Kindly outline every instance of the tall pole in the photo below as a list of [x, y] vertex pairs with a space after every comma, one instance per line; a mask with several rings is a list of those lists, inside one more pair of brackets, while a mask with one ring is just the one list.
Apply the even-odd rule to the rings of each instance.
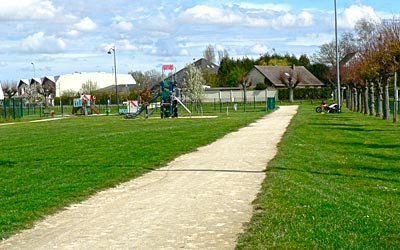
[[398, 75], [396, 70], [394, 73], [394, 103], [393, 118], [393, 122], [397, 123], [398, 121], [398, 98], [399, 100], [398, 94], [397, 83], [397, 79]]
[[31, 62], [31, 63], [33, 67], [33, 78], [35, 78], [35, 66], [34, 62]]
[[341, 110], [341, 95], [340, 76], [340, 72], [339, 53], [339, 47], [338, 40], [337, 21], [337, 9], [336, 0], [334, 0], [335, 19], [335, 33], [336, 51], [336, 64], [337, 82], [337, 99], [339, 110], [340, 112]]
[[117, 103], [118, 111], [116, 112], [119, 112], [119, 108], [118, 91], [117, 76], [116, 59], [116, 50], [114, 45], [108, 52], [108, 54], [111, 54], [111, 50], [113, 52], [114, 60], [114, 69], [115, 85], [116, 102]]

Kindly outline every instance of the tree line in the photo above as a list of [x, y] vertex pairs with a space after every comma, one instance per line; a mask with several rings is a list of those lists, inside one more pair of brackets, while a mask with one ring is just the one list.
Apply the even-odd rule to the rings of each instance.
[[[393, 18], [394, 19], [376, 22], [364, 19], [357, 22], [353, 32], [348, 32], [344, 34], [339, 46], [340, 65], [341, 95], [346, 101], [347, 107], [351, 110], [366, 114], [375, 115], [387, 120], [390, 119], [390, 103], [392, 98], [394, 98], [394, 108], [397, 108], [397, 73], [399, 72], [400, 52], [400, 20]], [[334, 54], [332, 44], [326, 44], [320, 47], [320, 51], [316, 59], [329, 65], [333, 65], [334, 60], [332, 59]], [[332, 66], [327, 75], [330, 83], [333, 83], [336, 76], [336, 66]], [[394, 118], [397, 122], [397, 110], [394, 110]], [[331, 88], [336, 88], [333, 84]]]

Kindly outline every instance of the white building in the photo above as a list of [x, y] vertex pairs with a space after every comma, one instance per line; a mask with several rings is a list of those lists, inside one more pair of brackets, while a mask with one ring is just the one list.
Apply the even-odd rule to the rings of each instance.
[[[78, 73], [68, 74], [56, 76], [46, 76], [42, 78], [34, 78], [29, 80], [21, 79], [18, 85], [19, 93], [21, 96], [24, 92], [26, 86], [34, 84], [40, 84], [47, 89], [51, 90], [51, 96], [55, 96], [58, 97], [63, 94], [63, 92], [67, 90], [71, 90], [78, 93], [82, 89], [82, 84], [90, 82], [97, 85], [97, 89], [99, 89], [111, 86], [115, 86], [115, 77], [114, 73], [96, 72], [82, 72]], [[133, 77], [129, 74], [117, 74], [117, 86], [125, 86], [129, 85], [136, 84], [136, 82]]]
[[[44, 77], [42, 84], [46, 84], [46, 81], [50, 81], [55, 83], [56, 93], [57, 98], [64, 92], [62, 91], [71, 90], [79, 92], [82, 86], [82, 84], [90, 82], [97, 84], [97, 88], [99, 89], [114, 85], [115, 85], [115, 76], [113, 73], [97, 72], [83, 72], [79, 73], [68, 74], [52, 77]], [[122, 86], [136, 84], [136, 82], [133, 77], [129, 74], [117, 74], [117, 84]]]

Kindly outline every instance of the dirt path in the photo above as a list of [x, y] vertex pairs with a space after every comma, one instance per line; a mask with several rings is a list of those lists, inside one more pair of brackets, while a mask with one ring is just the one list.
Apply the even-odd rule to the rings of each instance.
[[277, 111], [238, 131], [231, 133], [211, 144], [201, 148], [197, 151], [177, 158], [166, 167], [152, 172], [134, 180], [122, 184], [117, 187], [98, 193], [86, 201], [69, 207], [65, 210], [38, 223], [33, 229], [24, 231], [0, 243], [0, 249], [44, 249], [108, 249], [217, 249], [234, 249], [238, 235], [243, 229], [243, 223], [248, 222], [251, 217], [253, 209], [251, 203], [255, 198], [265, 177], [264, 171], [267, 164], [275, 155], [279, 141], [291, 119], [297, 110], [297, 106], [282, 106]]

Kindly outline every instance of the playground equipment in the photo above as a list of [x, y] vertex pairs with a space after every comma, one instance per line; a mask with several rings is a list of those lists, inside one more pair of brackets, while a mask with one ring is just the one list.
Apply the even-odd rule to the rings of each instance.
[[78, 115], [78, 111], [81, 110], [81, 114], [84, 113], [84, 115], [92, 114], [94, 113], [99, 114], [99, 111], [95, 104], [96, 97], [91, 95], [81, 95], [81, 98], [74, 98], [73, 103], [73, 107], [72, 114], [76, 115], [77, 113]]
[[[178, 97], [180, 94], [180, 89], [176, 87], [177, 83], [170, 80], [164, 80], [159, 83], [159, 90], [155, 92], [152, 96], [148, 101], [148, 105], [157, 101], [161, 95], [160, 103], [159, 103], [161, 111], [161, 118], [178, 118], [178, 103], [191, 115], [191, 111], [184, 105]], [[145, 110], [147, 109], [147, 106], [143, 105], [137, 110], [137, 112], [125, 114], [125, 118], [133, 118], [137, 116]], [[162, 74], [164, 78], [164, 70], [173, 70], [176, 68], [172, 65], [163, 65], [163, 72]]]
[[[141, 114], [142, 112], [146, 110], [147, 106], [143, 105], [142, 104], [138, 110], [137, 108], [137, 111], [133, 113], [129, 113], [125, 115], [126, 120], [127, 119], [134, 118]], [[156, 94], [155, 92], [149, 101], [148, 100], [149, 104], [151, 103], [154, 103], [160, 95], [159, 96], [159, 92], [156, 92]]]

